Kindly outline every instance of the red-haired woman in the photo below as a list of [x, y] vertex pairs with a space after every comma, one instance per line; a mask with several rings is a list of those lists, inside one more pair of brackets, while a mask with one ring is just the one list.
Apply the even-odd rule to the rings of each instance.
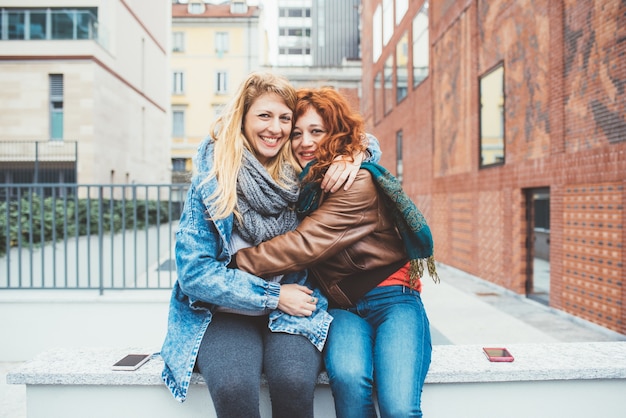
[[325, 193], [320, 186], [324, 174], [338, 155], [356, 155], [364, 150], [364, 124], [359, 114], [353, 111], [344, 97], [331, 88], [299, 90], [295, 115], [295, 125], [292, 135], [292, 149], [300, 165], [305, 168], [301, 174], [302, 189], [297, 211], [304, 217], [296, 230], [276, 237], [257, 246], [241, 250], [236, 255], [236, 267], [263, 277], [306, 269], [319, 283], [330, 302], [329, 313], [334, 317], [324, 351], [324, 359], [335, 401], [337, 417], [375, 418], [374, 387], [381, 417], [421, 417], [421, 392], [430, 363], [432, 350], [429, 323], [420, 295], [424, 261], [432, 277], [437, 280], [433, 256], [432, 236], [423, 216], [402, 190], [397, 180], [381, 166], [363, 162], [351, 189]]

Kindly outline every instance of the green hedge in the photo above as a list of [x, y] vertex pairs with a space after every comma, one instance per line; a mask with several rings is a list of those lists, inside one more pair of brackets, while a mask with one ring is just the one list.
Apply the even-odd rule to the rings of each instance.
[[107, 199], [97, 200], [92, 199], [58, 198], [47, 197], [42, 199], [39, 195], [33, 194], [18, 201], [4, 202], [0, 203], [0, 255], [4, 255], [7, 250], [7, 229], [10, 247], [17, 246], [20, 237], [23, 244], [32, 242], [38, 245], [45, 242], [60, 241], [67, 238], [91, 234], [98, 234], [99, 228], [98, 222], [101, 217], [103, 233], [118, 232], [124, 229], [141, 229], [149, 225], [155, 225], [170, 221], [169, 204], [165, 201], [124, 201]]

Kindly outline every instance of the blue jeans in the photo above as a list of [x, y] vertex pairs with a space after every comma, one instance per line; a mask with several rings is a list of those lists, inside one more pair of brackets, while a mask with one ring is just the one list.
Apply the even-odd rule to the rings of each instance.
[[358, 301], [354, 307], [347, 309], [332, 309], [328, 311], [333, 317], [324, 353], [325, 362], [335, 403], [337, 418], [377, 418], [374, 402], [374, 387], [376, 392], [381, 418], [393, 418], [422, 417], [421, 406], [421, 395], [424, 381], [430, 364], [432, 348], [429, 322], [418, 292], [403, 286], [385, 286], [375, 288]]

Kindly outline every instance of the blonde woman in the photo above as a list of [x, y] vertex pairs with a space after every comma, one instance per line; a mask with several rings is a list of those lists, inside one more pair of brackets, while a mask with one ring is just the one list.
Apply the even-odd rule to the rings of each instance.
[[[205, 379], [218, 417], [259, 417], [259, 392], [262, 372], [267, 377], [274, 418], [313, 417], [313, 394], [318, 374], [322, 366], [321, 353], [331, 320], [326, 310], [327, 300], [309, 284], [303, 272], [277, 276], [264, 279], [241, 271], [227, 268], [233, 254], [243, 248], [255, 245], [295, 228], [298, 222], [293, 207], [298, 199], [299, 187], [289, 143], [297, 97], [295, 90], [285, 78], [269, 73], [252, 73], [241, 86], [227, 108], [212, 127], [213, 134], [202, 143], [195, 159], [195, 171], [176, 235], [176, 261], [178, 277], [171, 298], [167, 334], [161, 352], [164, 361], [163, 380], [177, 400], [184, 402], [193, 370], [199, 371]], [[324, 185], [332, 190], [355, 174], [357, 167], [344, 164], [349, 170], [338, 169]]]

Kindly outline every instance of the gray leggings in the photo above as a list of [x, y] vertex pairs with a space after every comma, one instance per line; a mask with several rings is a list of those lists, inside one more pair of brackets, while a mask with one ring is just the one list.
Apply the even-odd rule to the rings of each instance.
[[303, 336], [271, 332], [268, 328], [268, 316], [256, 317], [216, 312], [203, 338], [197, 360], [197, 367], [207, 383], [218, 418], [260, 417], [259, 406], [259, 393], [262, 373], [266, 375], [272, 404], [272, 418], [313, 418], [313, 399], [316, 380], [322, 366], [321, 353]]

